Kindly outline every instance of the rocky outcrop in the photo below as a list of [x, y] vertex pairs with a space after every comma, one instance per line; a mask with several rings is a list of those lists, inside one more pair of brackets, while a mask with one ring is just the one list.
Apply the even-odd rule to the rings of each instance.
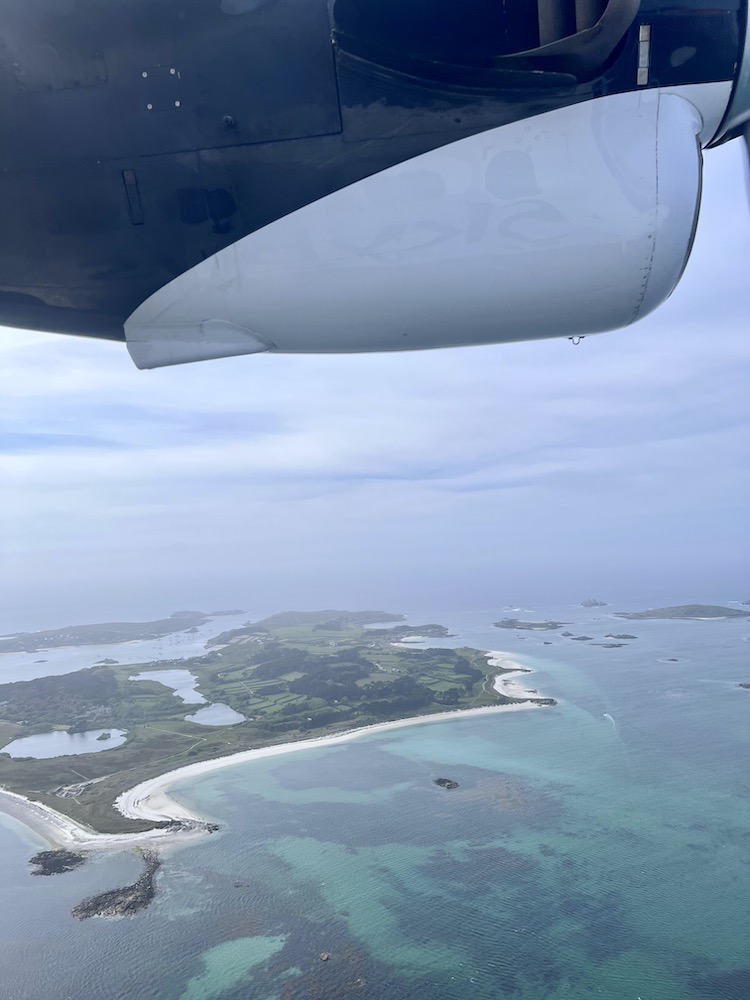
[[31, 873], [36, 876], [44, 876], [68, 872], [83, 864], [86, 859], [84, 854], [60, 849], [39, 852], [29, 860], [29, 864], [37, 868]]
[[438, 778], [434, 779], [434, 784], [442, 788], [450, 790], [450, 789], [454, 789], [459, 787], [458, 783], [454, 780], [443, 777]]
[[161, 865], [160, 859], [156, 852], [146, 849], [141, 852], [144, 862], [144, 871], [137, 881], [130, 885], [113, 889], [85, 899], [72, 910], [73, 915], [80, 919], [98, 916], [122, 916], [134, 914], [146, 908], [154, 898], [156, 890], [155, 877]]

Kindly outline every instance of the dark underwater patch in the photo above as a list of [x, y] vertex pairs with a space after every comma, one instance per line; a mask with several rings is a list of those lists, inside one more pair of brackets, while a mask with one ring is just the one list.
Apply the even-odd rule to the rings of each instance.
[[[469, 830], [481, 845], [520, 828], [552, 828], [558, 825], [562, 811], [561, 797], [549, 786], [539, 786], [513, 775], [501, 774], [471, 767], [454, 767], [451, 773], [461, 785], [448, 796], [434, 786], [432, 770], [422, 764], [408, 764], [403, 769], [401, 758], [391, 758], [399, 763], [396, 771], [385, 775], [380, 787], [391, 787], [397, 782], [409, 782], [409, 787], [394, 791], [387, 802], [280, 802], [245, 793], [242, 799], [243, 811], [253, 815], [251, 842], [259, 844], [276, 839], [281, 829], [286, 836], [310, 838], [340, 845], [347, 849], [395, 844], [442, 847], [451, 841], [464, 841]], [[312, 780], [308, 774], [301, 782], [330, 780], [318, 775]], [[335, 782], [339, 780], [337, 764]]]
[[707, 1000], [746, 1000], [750, 995], [750, 967], [740, 969], [702, 974], [690, 979], [690, 986], [698, 996]]
[[624, 902], [620, 893], [608, 892], [600, 896], [580, 893], [571, 894], [560, 903], [560, 912], [579, 927], [578, 937], [580, 946], [590, 961], [597, 963], [606, 962], [637, 946], [638, 939], [626, 916]]

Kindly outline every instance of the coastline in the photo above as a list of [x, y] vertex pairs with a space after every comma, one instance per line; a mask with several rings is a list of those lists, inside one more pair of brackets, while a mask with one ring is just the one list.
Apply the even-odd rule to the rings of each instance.
[[[24, 824], [53, 846], [76, 850], [122, 850], [142, 845], [176, 847], [195, 841], [206, 833], [205, 824], [212, 822], [211, 818], [198, 815], [171, 798], [168, 792], [178, 782], [202, 776], [224, 768], [265, 758], [345, 743], [362, 736], [388, 732], [417, 725], [456, 721], [473, 716], [533, 710], [541, 707], [533, 699], [521, 703], [463, 709], [378, 723], [338, 733], [242, 751], [209, 760], [192, 763], [138, 783], [117, 797], [112, 805], [126, 818], [156, 822], [173, 821], [197, 825], [193, 828], [172, 829], [162, 828], [134, 833], [102, 834], [43, 804], [16, 793], [0, 788], [0, 809]], [[531, 699], [543, 697], [526, 689], [507, 675], [497, 675], [493, 685], [495, 690], [510, 697]], [[533, 672], [515, 663], [506, 653], [490, 650], [487, 654], [489, 666], [514, 667], [518, 674]]]
[[495, 691], [508, 697], [519, 699], [540, 699], [548, 697], [536, 689], [529, 689], [517, 678], [526, 674], [534, 674], [533, 670], [518, 663], [512, 658], [513, 654], [502, 651], [493, 650], [487, 652], [488, 664], [492, 667], [497, 667], [513, 672], [497, 675], [493, 683], [493, 687]]
[[417, 725], [459, 720], [471, 716], [521, 711], [540, 707], [530, 702], [520, 704], [487, 706], [383, 722], [340, 733], [242, 751], [229, 755], [187, 765], [145, 781], [124, 792], [115, 801], [114, 806], [125, 818], [155, 821], [176, 819], [206, 822], [210, 818], [198, 816], [168, 796], [168, 790], [175, 784], [183, 780], [202, 776], [233, 765], [303, 750], [332, 746], [361, 737]]
[[162, 828], [127, 834], [102, 834], [79, 823], [67, 816], [42, 803], [30, 799], [23, 795], [0, 788], [0, 811], [20, 822], [46, 841], [50, 848], [62, 848], [75, 851], [104, 850], [122, 850], [146, 844], [153, 846], [177, 846], [193, 841], [204, 833], [201, 828], [176, 830]]

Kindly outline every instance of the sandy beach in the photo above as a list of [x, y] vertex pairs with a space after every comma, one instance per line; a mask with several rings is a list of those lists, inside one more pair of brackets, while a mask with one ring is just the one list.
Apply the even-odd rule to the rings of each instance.
[[[210, 822], [212, 818], [198, 816], [171, 798], [167, 792], [176, 783], [239, 764], [300, 751], [337, 745], [365, 736], [425, 724], [459, 721], [469, 716], [508, 713], [540, 708], [531, 700], [520, 704], [490, 706], [433, 714], [374, 724], [334, 735], [312, 738], [244, 751], [210, 760], [193, 763], [142, 782], [123, 793], [115, 800], [114, 807], [127, 818], [158, 822], [168, 820]], [[175, 847], [200, 837], [206, 832], [202, 829], [178, 830], [160, 829], [129, 834], [100, 834], [49, 807], [12, 792], [0, 789], [0, 809], [27, 825], [51, 844], [71, 849], [121, 850], [143, 844]], [[496, 676], [494, 684], [495, 690], [513, 697], [532, 698], [541, 696], [528, 691], [508, 674]], [[487, 654], [490, 666], [515, 667], [519, 674], [531, 672], [512, 661], [505, 653], [492, 651]]]
[[167, 819], [206, 820], [211, 818], [198, 816], [176, 802], [168, 795], [168, 791], [175, 783], [191, 778], [199, 777], [230, 766], [255, 760], [311, 749], [333, 746], [365, 736], [430, 723], [458, 721], [469, 716], [522, 711], [537, 708], [532, 702], [522, 704], [491, 706], [434, 714], [375, 724], [339, 734], [308, 739], [244, 751], [230, 755], [188, 765], [140, 783], [115, 799], [115, 808], [128, 818], [158, 821]]
[[176, 831], [167, 829], [158, 829], [128, 834], [102, 834], [80, 824], [69, 817], [41, 803], [33, 801], [24, 796], [4, 789], [0, 789], [0, 810], [22, 823], [44, 839], [52, 847], [74, 850], [122, 850], [146, 844], [153, 846], [176, 846], [195, 840], [205, 832], [201, 829]]
[[530, 668], [522, 666], [512, 659], [512, 654], [502, 651], [493, 651], [486, 652], [489, 666], [513, 671], [513, 673], [507, 673], [496, 676], [493, 685], [494, 689], [499, 693], [513, 698], [522, 699], [526, 698], [537, 699], [547, 697], [536, 689], [530, 689], [517, 678], [534, 672]]

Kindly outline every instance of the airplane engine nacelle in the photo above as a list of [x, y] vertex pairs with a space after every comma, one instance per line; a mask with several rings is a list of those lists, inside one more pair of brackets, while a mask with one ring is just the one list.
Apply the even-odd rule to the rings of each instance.
[[697, 220], [701, 180], [700, 116], [692, 104], [677, 95], [648, 90], [599, 98], [463, 138], [352, 184], [296, 211], [238, 241], [170, 282], [139, 306], [124, 325], [130, 353], [140, 368], [271, 350], [281, 352], [339, 352], [414, 349], [591, 334], [628, 325], [657, 307], [673, 291], [688, 258]]

